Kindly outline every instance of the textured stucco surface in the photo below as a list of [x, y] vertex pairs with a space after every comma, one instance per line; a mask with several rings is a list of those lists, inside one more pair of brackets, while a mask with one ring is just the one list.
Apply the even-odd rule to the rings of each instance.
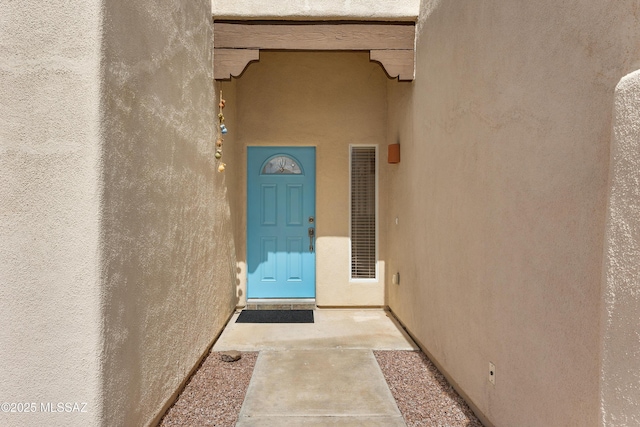
[[[401, 285], [388, 285], [389, 305], [465, 395], [496, 426], [598, 425], [601, 421], [599, 407], [602, 256], [603, 251], [614, 87], [640, 57], [638, 3], [634, 1], [612, 2], [450, 2], [423, 1], [418, 32], [416, 81], [412, 84], [389, 84], [389, 142], [401, 141], [402, 163], [388, 175], [388, 218], [400, 217], [398, 225], [388, 222], [388, 272], [401, 271]], [[488, 382], [488, 362], [496, 364], [496, 386]]]
[[217, 19], [244, 19], [248, 20], [265, 19], [289, 20], [294, 19], [334, 19], [389, 20], [406, 20], [415, 21], [419, 12], [420, 0], [307, 0], [303, 1], [289, 0], [212, 0], [212, 14]]
[[2, 2], [0, 42], [0, 166], [0, 309], [5, 327], [0, 330], [0, 402], [35, 402], [40, 412], [40, 403], [87, 403], [85, 414], [0, 414], [1, 425], [147, 425], [160, 412], [227, 320], [235, 305], [236, 264], [227, 191], [227, 175], [216, 173], [213, 159], [217, 103], [212, 80], [212, 27], [209, 1], [162, 4], [151, 2], [78, 4], [27, 2]]
[[[384, 236], [380, 236], [380, 280], [370, 283], [349, 282], [349, 144], [381, 144], [381, 156], [386, 154], [384, 150], [386, 118], [386, 76], [379, 64], [369, 62], [367, 52], [262, 52], [260, 62], [251, 64], [237, 82], [237, 140], [242, 149], [241, 191], [237, 195], [242, 212], [246, 212], [246, 145], [305, 145], [316, 146], [317, 177], [316, 182], [316, 255], [317, 267], [316, 300], [318, 305], [332, 306], [367, 305], [384, 306]], [[246, 235], [244, 227], [237, 245], [244, 245], [241, 254], [246, 252]], [[380, 183], [385, 183], [382, 167]], [[385, 193], [382, 184], [378, 194]]]
[[243, 156], [243, 149], [237, 141], [238, 130], [237, 119], [237, 103], [236, 88], [237, 80], [233, 80], [216, 82], [216, 95], [222, 91], [226, 104], [223, 110], [226, 125], [229, 131], [223, 138], [223, 156], [222, 161], [226, 164], [225, 181], [233, 234], [236, 264], [234, 287], [235, 301], [239, 306], [241, 301], [246, 301], [246, 258], [244, 241], [245, 237], [246, 220], [244, 216], [245, 210], [244, 202], [238, 195], [242, 193], [244, 182], [240, 176], [245, 170], [246, 157]]
[[640, 425], [640, 346], [638, 321], [640, 317], [640, 108], [640, 70], [623, 78], [616, 88], [614, 110], [614, 132], [611, 157], [609, 208], [606, 225], [604, 271], [603, 340], [601, 392], [603, 424], [607, 426], [621, 426]]
[[[0, 426], [96, 426], [101, 413], [100, 362], [101, 327], [99, 309], [100, 284], [99, 258], [100, 152], [99, 81], [102, 13], [98, 2], [72, 3], [54, 0], [45, 2], [26, 1], [0, 1], [0, 324], [0, 403], [35, 402], [38, 413], [0, 413]], [[52, 402], [55, 410], [58, 403], [87, 402], [86, 413], [40, 413], [40, 404]]]
[[147, 1], [106, 3], [105, 30], [105, 143], [103, 147], [104, 165], [104, 297], [105, 361], [103, 386], [105, 395], [104, 420], [106, 425], [145, 425], [157, 414], [188, 374], [227, 319], [235, 306], [234, 287], [236, 270], [230, 214], [226, 189], [227, 173], [217, 173], [213, 158], [217, 116], [217, 102], [212, 78], [212, 26], [208, 1], [162, 2]]

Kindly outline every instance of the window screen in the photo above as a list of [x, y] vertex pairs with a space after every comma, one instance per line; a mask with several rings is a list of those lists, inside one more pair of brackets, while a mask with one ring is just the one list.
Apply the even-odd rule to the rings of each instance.
[[376, 279], [376, 148], [368, 146], [351, 146], [351, 278], [356, 279]]

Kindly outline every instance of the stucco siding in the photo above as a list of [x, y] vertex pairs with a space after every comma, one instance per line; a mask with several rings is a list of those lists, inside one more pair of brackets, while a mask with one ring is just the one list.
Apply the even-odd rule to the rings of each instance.
[[235, 259], [230, 214], [225, 185], [226, 175], [217, 172], [214, 158], [218, 103], [214, 90], [212, 68], [212, 24], [207, 1], [171, 2], [106, 2], [104, 53], [104, 114], [105, 141], [103, 146], [104, 168], [104, 201], [102, 213], [104, 220], [104, 354], [105, 360], [103, 385], [105, 397], [104, 418], [106, 425], [146, 425], [160, 412], [223, 326], [234, 307]]
[[[236, 205], [243, 207], [243, 216], [246, 208], [246, 146], [251, 145], [305, 145], [316, 146], [317, 183], [316, 198], [316, 267], [316, 304], [328, 306], [384, 305], [384, 251], [380, 250], [380, 279], [371, 283], [350, 283], [349, 232], [349, 144], [378, 144], [381, 148], [381, 157], [384, 153], [386, 117], [386, 76], [379, 64], [369, 62], [367, 52], [262, 52], [260, 62], [251, 64], [237, 82], [237, 141], [243, 151], [242, 164], [234, 165], [242, 182]], [[246, 247], [246, 233], [241, 234], [239, 243]], [[380, 248], [384, 248], [384, 236], [380, 236]], [[385, 193], [382, 186], [378, 194]], [[386, 182], [381, 175], [380, 183]]]
[[[389, 216], [399, 216], [399, 225], [389, 225], [390, 271], [401, 271], [401, 285], [389, 285], [389, 305], [486, 419], [497, 426], [599, 425], [600, 421], [600, 323], [602, 259], [614, 87], [639, 58], [637, 2], [504, 3], [424, 1], [418, 28], [416, 82], [411, 86], [389, 84], [389, 141], [401, 140], [402, 164], [389, 178]], [[488, 381], [489, 361], [496, 364], [496, 386]]]
[[[0, 283], [0, 403], [18, 404], [8, 408], [16, 412], [0, 411], [0, 426], [80, 426], [97, 425], [101, 414], [100, 367], [101, 326], [99, 306], [100, 288], [100, 99], [99, 80], [102, 12], [98, 3], [71, 4], [56, 0], [44, 3], [34, 1], [2, 2], [0, 17]], [[86, 404], [83, 412], [52, 414], [46, 411], [50, 404], [58, 411], [58, 402]], [[35, 403], [36, 413], [25, 412], [24, 403]]]
[[245, 246], [244, 241], [246, 234], [246, 221], [244, 217], [245, 202], [237, 196], [243, 192], [243, 179], [241, 175], [246, 169], [243, 165], [246, 161], [241, 144], [237, 142], [238, 129], [237, 110], [238, 105], [236, 91], [237, 79], [226, 82], [216, 82], [216, 94], [219, 95], [221, 91], [226, 102], [223, 112], [226, 126], [229, 130], [227, 134], [223, 135], [223, 156], [217, 164], [221, 162], [225, 165], [224, 179], [226, 200], [228, 201], [234, 242], [235, 270], [233, 286], [235, 298], [234, 303], [240, 306], [240, 301], [244, 301], [246, 297], [246, 279]]
[[601, 388], [602, 418], [604, 426], [640, 425], [640, 343], [638, 339], [640, 314], [639, 229], [640, 190], [639, 186], [640, 160], [640, 70], [624, 77], [616, 87], [614, 110], [614, 134], [611, 155], [610, 188], [605, 240], [603, 319], [602, 367]]

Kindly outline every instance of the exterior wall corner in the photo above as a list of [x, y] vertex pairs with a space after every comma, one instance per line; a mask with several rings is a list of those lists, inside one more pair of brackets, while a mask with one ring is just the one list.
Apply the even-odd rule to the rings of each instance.
[[601, 401], [601, 420], [603, 426], [640, 425], [640, 346], [637, 320], [640, 316], [640, 219], [637, 214], [640, 210], [640, 121], [640, 69], [624, 77], [618, 84], [615, 91], [612, 144], [610, 158], [609, 195], [604, 250], [601, 338], [601, 348], [602, 366], [600, 383]]

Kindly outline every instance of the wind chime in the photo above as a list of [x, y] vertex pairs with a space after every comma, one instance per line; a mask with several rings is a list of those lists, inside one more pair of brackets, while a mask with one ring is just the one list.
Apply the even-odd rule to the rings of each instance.
[[225, 106], [225, 101], [223, 98], [223, 93], [221, 89], [220, 93], [219, 112], [218, 116], [219, 122], [219, 127], [220, 133], [216, 142], [216, 147], [215, 158], [220, 161], [219, 164], [218, 167], [218, 172], [224, 172], [226, 165], [221, 159], [223, 155], [223, 141], [224, 143], [223, 135], [227, 134], [228, 131], [224, 122], [225, 121], [224, 117], [223, 110]]

